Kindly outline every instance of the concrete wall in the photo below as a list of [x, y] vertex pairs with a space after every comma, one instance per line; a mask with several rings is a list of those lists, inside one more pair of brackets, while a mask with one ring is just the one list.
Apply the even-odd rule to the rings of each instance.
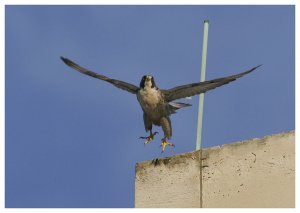
[[210, 148], [199, 151], [192, 152], [161, 159], [154, 161], [145, 161], [136, 165], [135, 195], [135, 207], [202, 207], [206, 208], [227, 207], [295, 207], [295, 131], [267, 136], [261, 139], [254, 139]]

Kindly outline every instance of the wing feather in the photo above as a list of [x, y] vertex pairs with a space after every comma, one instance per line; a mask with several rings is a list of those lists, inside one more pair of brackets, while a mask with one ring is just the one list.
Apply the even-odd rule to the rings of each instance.
[[109, 78], [105, 76], [94, 72], [80, 66], [67, 58], [61, 57], [62, 61], [67, 65], [72, 68], [84, 74], [110, 83], [118, 88], [122, 89], [129, 92], [133, 94], [136, 94], [139, 88], [136, 86], [132, 84], [122, 81], [114, 79]]
[[182, 98], [189, 97], [200, 94], [215, 88], [231, 82], [245, 75], [250, 73], [256, 69], [262, 65], [260, 65], [241, 73], [234, 75], [226, 77], [216, 79], [207, 81], [189, 84], [176, 87], [172, 88], [168, 90], [163, 90], [162, 93], [163, 91], [165, 97], [168, 102], [178, 99]]

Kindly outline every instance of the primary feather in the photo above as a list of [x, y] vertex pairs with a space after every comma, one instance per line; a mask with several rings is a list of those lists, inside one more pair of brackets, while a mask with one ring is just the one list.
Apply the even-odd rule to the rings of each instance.
[[88, 75], [95, 78], [108, 82], [119, 88], [127, 91], [133, 94], [136, 94], [139, 88], [136, 86], [132, 84], [122, 81], [114, 79], [112, 79], [89, 70], [80, 66], [67, 58], [61, 57], [61, 58], [65, 64], [78, 71], [83, 74]]
[[178, 99], [182, 98], [189, 97], [200, 94], [215, 88], [231, 82], [245, 75], [250, 73], [256, 69], [262, 65], [260, 65], [241, 73], [234, 75], [226, 77], [216, 79], [207, 81], [189, 84], [175, 87], [171, 89], [167, 90], [162, 90], [163, 94], [164, 94], [167, 101], [169, 102]]

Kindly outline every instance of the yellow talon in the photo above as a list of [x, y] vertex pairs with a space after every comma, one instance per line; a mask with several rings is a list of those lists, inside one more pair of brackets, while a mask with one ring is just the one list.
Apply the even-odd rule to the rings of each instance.
[[150, 132], [150, 135], [147, 137], [139, 137], [142, 139], [146, 139], [144, 143], [145, 144], [146, 144], [153, 140], [155, 135], [159, 133], [157, 132], [153, 132], [155, 133]]
[[160, 146], [162, 147], [162, 151], [163, 153], [166, 147], [167, 146], [171, 146], [175, 147], [175, 145], [174, 144], [169, 142], [164, 138], [163, 138]]
[[147, 137], [144, 143], [144, 144], [148, 144], [149, 142], [153, 140], [153, 136], [149, 136], [148, 139]]

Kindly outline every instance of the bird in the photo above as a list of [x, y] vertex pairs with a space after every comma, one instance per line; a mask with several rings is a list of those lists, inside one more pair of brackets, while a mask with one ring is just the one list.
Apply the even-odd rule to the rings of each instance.
[[174, 87], [170, 89], [160, 89], [156, 84], [153, 75], [144, 75], [141, 79], [139, 86], [119, 80], [110, 78], [85, 68], [68, 59], [61, 56], [61, 60], [67, 65], [83, 74], [105, 81], [120, 89], [124, 90], [132, 94], [136, 95], [138, 101], [143, 111], [143, 118], [145, 131], [150, 132], [149, 136], [144, 137], [140, 137], [140, 139], [144, 139], [144, 145], [154, 140], [154, 136], [159, 132], [153, 132], [152, 129], [153, 125], [162, 127], [164, 135], [161, 141], [162, 152], [164, 152], [167, 146], [175, 147], [175, 145], [169, 141], [172, 135], [172, 127], [170, 117], [173, 114], [178, 110], [182, 108], [192, 106], [188, 103], [174, 102], [175, 100], [195, 96], [229, 83], [252, 72], [262, 65], [256, 66], [246, 71], [234, 75], [201, 82], [192, 83]]

